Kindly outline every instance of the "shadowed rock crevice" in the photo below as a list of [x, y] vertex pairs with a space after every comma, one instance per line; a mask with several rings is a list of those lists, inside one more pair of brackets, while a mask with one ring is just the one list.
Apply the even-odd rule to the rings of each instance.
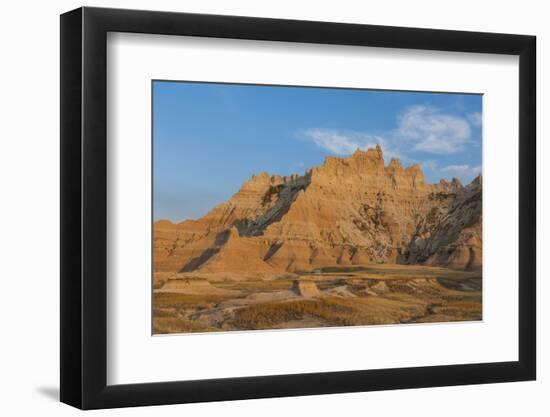
[[443, 265], [468, 270], [476, 270], [481, 269], [482, 238], [481, 234], [482, 212], [482, 201], [481, 176], [478, 176], [468, 187], [456, 186], [458, 191], [449, 204], [447, 210], [440, 207], [434, 207], [421, 221], [418, 225], [403, 259], [406, 263], [426, 263], [432, 265]]
[[179, 272], [191, 272], [195, 270], [207, 262], [211, 258], [219, 252], [221, 248], [217, 247], [215, 248], [210, 248], [206, 250], [199, 256], [193, 259], [182, 268]]
[[179, 272], [190, 272], [195, 270], [204, 264], [220, 251], [221, 247], [226, 244], [229, 238], [230, 234], [230, 230], [226, 230], [217, 234], [214, 243], [215, 247], [209, 248], [204, 251], [200, 256], [194, 258], [183, 267]]
[[269, 249], [265, 255], [263, 259], [264, 261], [268, 261], [281, 247], [284, 244], [282, 243], [274, 243]]
[[234, 225], [238, 229], [240, 236], [258, 236], [262, 235], [266, 228], [272, 224], [280, 221], [290, 209], [293, 203], [296, 199], [299, 193], [306, 190], [310, 184], [311, 180], [311, 174], [306, 174], [305, 176], [293, 178], [287, 183], [279, 184], [269, 187], [262, 197], [262, 206], [267, 206], [271, 201], [276, 201], [268, 210], [253, 219], [244, 219], [236, 221]]

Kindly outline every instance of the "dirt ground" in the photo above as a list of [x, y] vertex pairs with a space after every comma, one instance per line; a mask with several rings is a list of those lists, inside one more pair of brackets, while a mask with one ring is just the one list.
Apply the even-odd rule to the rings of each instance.
[[157, 334], [324, 327], [482, 320], [482, 278], [479, 272], [466, 272], [434, 267], [393, 265], [380, 265], [363, 267], [335, 267], [325, 268], [309, 273], [293, 274], [277, 277], [257, 277], [238, 281], [234, 277], [212, 276], [204, 277], [196, 274], [178, 275], [154, 290], [153, 297], [153, 333]]

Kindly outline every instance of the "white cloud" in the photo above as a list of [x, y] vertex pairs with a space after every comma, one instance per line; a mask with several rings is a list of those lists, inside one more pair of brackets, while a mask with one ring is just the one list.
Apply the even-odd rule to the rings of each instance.
[[357, 132], [342, 132], [338, 130], [330, 129], [315, 128], [306, 130], [303, 135], [306, 139], [310, 140], [317, 146], [337, 155], [350, 155], [358, 149], [364, 150], [375, 147], [377, 145], [381, 146], [385, 155], [390, 158], [404, 158], [396, 152], [388, 142], [381, 136]]
[[434, 108], [425, 106], [411, 106], [398, 119], [398, 127], [395, 133], [397, 139], [401, 139], [412, 143], [412, 149], [437, 154], [450, 154], [462, 151], [464, 147], [470, 140], [471, 132], [470, 125], [466, 119], [458, 116], [443, 113]]
[[476, 166], [472, 166], [466, 164], [462, 165], [449, 165], [442, 168], [440, 171], [450, 177], [458, 177], [463, 178], [468, 181], [472, 179], [478, 175], [482, 173], [482, 166], [480, 165]]
[[305, 136], [313, 141], [318, 146], [338, 155], [347, 155], [353, 153], [356, 149], [364, 146], [366, 141], [370, 141], [370, 137], [359, 134], [343, 134], [336, 130], [322, 129], [317, 128], [305, 131]]
[[475, 113], [471, 113], [467, 114], [467, 118], [470, 123], [475, 126], [481, 126], [482, 124], [482, 117], [481, 113], [477, 112], [473, 112]]
[[[479, 142], [472, 137], [472, 126], [481, 123], [481, 113], [472, 113], [462, 116], [455, 114], [446, 113], [436, 107], [417, 105], [406, 108], [396, 119], [396, 127], [376, 134], [369, 132], [357, 132], [332, 129], [314, 128], [301, 132], [301, 137], [306, 139], [329, 152], [336, 155], [350, 155], [358, 149], [374, 148], [378, 144], [382, 147], [386, 162], [393, 158], [397, 158], [405, 163], [420, 162], [424, 170], [430, 173], [432, 178], [447, 178], [458, 177], [465, 182], [469, 182], [481, 172], [481, 166], [460, 165], [460, 164], [443, 166], [439, 157], [461, 153], [466, 147], [479, 146]], [[424, 158], [416, 152], [433, 154], [432, 158]]]
[[420, 164], [423, 169], [427, 169], [432, 171], [435, 172], [438, 170], [438, 166], [439, 166], [437, 162], [433, 160], [425, 160]]
[[335, 129], [314, 128], [302, 132], [301, 137], [306, 139], [335, 155], [350, 155], [358, 149], [364, 150], [378, 145], [382, 147], [386, 163], [392, 158], [397, 158], [406, 163], [418, 162], [418, 158], [410, 157], [410, 152], [416, 150], [425, 150], [434, 154], [434, 158], [421, 161], [421, 166], [436, 182], [440, 178], [450, 179], [454, 177], [459, 177], [464, 184], [468, 183], [483, 171], [481, 165], [473, 166], [466, 164], [457, 164], [442, 166], [438, 155], [457, 152], [462, 146], [474, 144], [470, 140], [470, 127], [465, 118], [440, 113], [435, 109], [417, 106], [406, 110], [399, 119], [398, 128], [385, 132], [384, 136], [358, 132], [342, 131]]

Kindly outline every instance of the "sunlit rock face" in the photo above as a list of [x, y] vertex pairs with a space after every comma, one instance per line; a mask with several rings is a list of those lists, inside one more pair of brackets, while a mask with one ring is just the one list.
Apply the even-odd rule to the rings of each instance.
[[482, 264], [482, 180], [480, 176], [464, 187], [457, 178], [450, 182], [443, 180], [436, 184], [428, 184], [419, 165], [405, 167], [396, 159], [392, 159], [386, 166], [381, 148], [358, 150], [348, 158], [327, 157], [323, 165], [308, 170], [305, 175], [285, 177], [263, 173], [254, 176], [242, 185], [241, 189], [227, 201], [217, 206], [201, 219], [189, 220], [176, 224], [163, 220], [154, 223], [154, 272], [160, 278], [174, 273], [199, 271], [216, 273], [227, 272], [248, 276], [256, 274], [273, 275], [289, 272], [309, 271], [332, 265], [364, 265], [376, 263], [422, 264], [470, 270], [480, 269]]

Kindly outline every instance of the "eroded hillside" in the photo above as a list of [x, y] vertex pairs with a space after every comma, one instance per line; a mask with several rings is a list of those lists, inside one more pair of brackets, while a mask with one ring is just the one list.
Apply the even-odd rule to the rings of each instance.
[[179, 272], [231, 273], [233, 278], [307, 271], [330, 266], [381, 264], [421, 264], [465, 270], [481, 269], [482, 227], [482, 177], [478, 177], [466, 187], [457, 180], [428, 184], [419, 165], [405, 167], [395, 158], [385, 165], [382, 151], [379, 147], [365, 151], [358, 150], [348, 158], [327, 157], [323, 165], [312, 169], [302, 176], [280, 177], [262, 173], [250, 178], [232, 198], [216, 207], [201, 219], [174, 224], [168, 221], [157, 221], [154, 225], [154, 261], [155, 281]]

